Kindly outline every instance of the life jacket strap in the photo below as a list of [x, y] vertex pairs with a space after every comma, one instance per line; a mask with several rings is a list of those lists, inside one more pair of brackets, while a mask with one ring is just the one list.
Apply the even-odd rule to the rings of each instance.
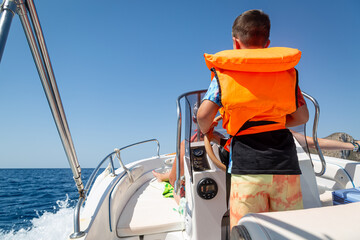
[[273, 124], [277, 124], [277, 122], [273, 121], [265, 121], [267, 120], [259, 121], [249, 121], [249, 120], [245, 122], [235, 135], [236, 136], [242, 131], [243, 131], [252, 127], [267, 125]]

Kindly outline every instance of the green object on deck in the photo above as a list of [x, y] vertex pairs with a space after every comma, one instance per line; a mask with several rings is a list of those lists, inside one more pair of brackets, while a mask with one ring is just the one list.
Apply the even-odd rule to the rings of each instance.
[[175, 197], [173, 195], [173, 186], [168, 182], [164, 182], [165, 187], [163, 192], [163, 196], [166, 198], [171, 198]]

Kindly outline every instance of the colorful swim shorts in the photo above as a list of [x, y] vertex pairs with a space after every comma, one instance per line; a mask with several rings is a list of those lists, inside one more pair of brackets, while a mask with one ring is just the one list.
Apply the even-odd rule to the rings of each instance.
[[243, 216], [248, 213], [256, 213], [274, 211], [279, 211], [301, 209], [303, 208], [300, 180], [300, 175], [238, 175], [232, 174], [231, 177], [230, 204], [230, 224], [231, 228], [236, 225]]

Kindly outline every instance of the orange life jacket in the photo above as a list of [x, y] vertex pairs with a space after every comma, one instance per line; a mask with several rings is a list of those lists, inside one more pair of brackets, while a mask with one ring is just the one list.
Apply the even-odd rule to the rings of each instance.
[[207, 67], [213, 71], [212, 78], [217, 77], [219, 84], [222, 107], [219, 111], [223, 118], [223, 126], [231, 136], [259, 133], [262, 132], [284, 129], [286, 121], [286, 115], [296, 111], [297, 72], [295, 68], [301, 57], [301, 52], [296, 49], [280, 47], [273, 48], [228, 50], [219, 52], [213, 55], [209, 54], [204, 54]]

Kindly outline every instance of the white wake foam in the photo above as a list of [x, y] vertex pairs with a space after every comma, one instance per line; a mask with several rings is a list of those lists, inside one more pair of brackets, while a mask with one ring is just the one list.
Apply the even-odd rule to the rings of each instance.
[[68, 239], [69, 235], [73, 230], [73, 218], [74, 208], [69, 206], [71, 201], [67, 196], [66, 200], [62, 201], [58, 200], [57, 203], [59, 210], [55, 213], [45, 212], [40, 216], [31, 220], [32, 226], [28, 229], [20, 229], [19, 231], [1, 232], [0, 230], [0, 239], [5, 240], [61, 240]]

